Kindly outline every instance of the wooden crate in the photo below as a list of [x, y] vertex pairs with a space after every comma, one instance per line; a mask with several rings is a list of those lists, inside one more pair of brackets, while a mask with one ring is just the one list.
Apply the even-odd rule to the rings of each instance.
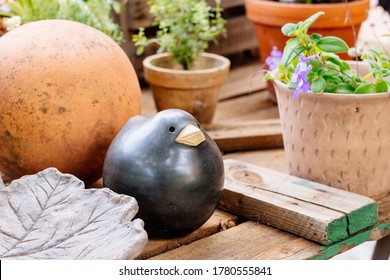
[[[221, 5], [224, 10], [223, 16], [227, 21], [226, 27], [227, 31], [227, 38], [220, 37], [218, 45], [211, 45], [207, 52], [215, 53], [226, 56], [256, 49], [258, 48], [257, 42], [252, 24], [245, 16], [245, 8], [244, 4], [245, 0], [223, 0]], [[122, 45], [125, 51], [131, 60], [139, 78], [143, 78], [143, 71], [142, 62], [145, 57], [156, 52], [156, 47], [151, 47], [147, 48], [142, 56], [137, 56], [135, 48], [132, 42], [132, 38], [133, 34], [137, 33], [140, 27], [144, 27], [147, 34], [153, 36], [155, 33], [155, 28], [152, 27], [153, 19], [149, 13], [149, 9], [146, 0], [129, 0], [120, 18], [120, 23], [125, 34], [126, 42]], [[207, 0], [213, 6], [214, 0]]]

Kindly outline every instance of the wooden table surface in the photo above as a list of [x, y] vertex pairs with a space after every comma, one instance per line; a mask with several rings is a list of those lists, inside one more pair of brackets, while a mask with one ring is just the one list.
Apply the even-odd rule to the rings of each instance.
[[[150, 240], [140, 259], [249, 259], [327, 259], [352, 248], [369, 240], [378, 240], [390, 234], [390, 196], [378, 201], [379, 219], [375, 226], [368, 228], [332, 245], [326, 246], [316, 243], [301, 237], [267, 225], [244, 219], [217, 209], [208, 222], [199, 229], [188, 235], [177, 239], [163, 240]], [[224, 158], [231, 158], [281, 171], [286, 169], [283, 149], [264, 150], [232, 153], [224, 156]]]
[[[150, 240], [139, 259], [327, 259], [369, 240], [378, 240], [390, 234], [390, 195], [378, 202], [379, 221], [373, 226], [358, 232], [341, 241], [326, 246], [276, 228], [228, 213], [218, 209], [205, 225], [194, 232], [181, 238], [172, 239]], [[287, 173], [287, 165], [285, 160], [277, 105], [271, 101], [270, 96], [262, 77], [258, 60], [245, 57], [236, 57], [229, 77], [221, 92], [221, 96], [212, 125], [205, 127], [209, 134], [214, 138], [221, 149], [224, 159], [234, 159], [282, 172]], [[152, 96], [148, 88], [143, 87], [143, 115], [150, 115], [156, 112]]]

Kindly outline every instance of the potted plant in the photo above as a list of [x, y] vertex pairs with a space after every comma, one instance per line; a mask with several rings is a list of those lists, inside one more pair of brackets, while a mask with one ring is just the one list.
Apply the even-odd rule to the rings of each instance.
[[138, 34], [134, 34], [133, 40], [138, 54], [142, 54], [145, 46], [156, 43], [159, 47], [157, 54], [147, 57], [143, 62], [145, 78], [151, 86], [156, 106], [159, 111], [170, 108], [176, 108], [185, 110], [190, 113], [201, 123], [211, 123], [218, 101], [220, 89], [228, 74], [231, 61], [222, 56], [205, 52], [210, 42], [217, 42], [217, 37], [226, 33], [224, 26], [226, 21], [221, 16], [220, 0], [215, 0], [215, 8], [210, 7], [206, 0], [181, 0], [177, 1], [163, 0], [149, 0], [150, 13], [154, 18], [154, 24], [158, 29], [156, 37], [148, 39], [145, 35], [145, 30], [141, 28]]
[[0, 35], [21, 24], [34, 21], [48, 19], [64, 19], [71, 20], [83, 23], [102, 31], [119, 44], [123, 43], [124, 37], [119, 25], [115, 23], [112, 17], [112, 10], [116, 13], [120, 13], [121, 9], [127, 0], [69, 0], [57, 1], [59, 0], [4, 0], [0, 2]]
[[[368, 11], [371, 0], [277, 0], [273, 1], [269, 0], [245, 0], [246, 16], [253, 22], [259, 45], [260, 58], [263, 62], [275, 46], [282, 51], [287, 39], [280, 34], [280, 28], [288, 22], [298, 22], [307, 18], [311, 15], [319, 11], [325, 12], [325, 15], [313, 24], [311, 28], [311, 32], [321, 34], [325, 36], [330, 35], [336, 36], [342, 38], [350, 47], [354, 47], [359, 31], [361, 24], [368, 16]], [[348, 59], [347, 55], [343, 53], [342, 58]]]
[[282, 56], [273, 71], [268, 71], [265, 78], [273, 81], [276, 91], [282, 128], [285, 151], [289, 166], [289, 172], [293, 175], [375, 198], [383, 197], [390, 193], [390, 165], [388, 159], [390, 155], [390, 119], [386, 116], [390, 109], [390, 62], [384, 51], [368, 49], [361, 56], [362, 62], [342, 60], [336, 53], [352, 51], [342, 39], [333, 36], [309, 35], [307, 30], [324, 13], [320, 12], [297, 24], [288, 23], [282, 27], [282, 33], [289, 37]]

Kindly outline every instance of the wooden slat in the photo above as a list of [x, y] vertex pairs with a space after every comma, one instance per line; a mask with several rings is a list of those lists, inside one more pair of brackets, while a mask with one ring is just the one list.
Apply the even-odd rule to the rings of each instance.
[[198, 229], [191, 233], [182, 237], [169, 239], [150, 239], [142, 254], [137, 259], [147, 259], [165, 252], [190, 243], [194, 241], [216, 233], [217, 232], [228, 229], [235, 226], [238, 222], [238, 217], [220, 210], [216, 209], [216, 210], [207, 222], [202, 226]]
[[377, 220], [377, 205], [375, 201], [366, 197], [302, 179], [256, 166], [233, 160], [225, 160], [225, 189], [220, 202], [219, 208], [287, 231], [326, 245], [336, 242], [350, 235], [375, 224]]
[[[228, 77], [223, 85], [221, 89], [220, 96], [219, 100], [221, 101], [235, 97], [246, 95], [260, 91], [266, 89], [267, 85], [263, 79], [264, 75], [261, 71], [261, 66], [259, 60], [255, 56], [253, 60], [237, 67], [233, 65], [231, 69]], [[234, 63], [234, 61], [231, 62]]]
[[258, 48], [258, 42], [254, 32], [254, 28], [252, 23], [248, 20], [245, 14], [239, 16], [233, 17], [228, 20], [225, 26], [227, 33], [227, 37], [220, 36], [218, 39], [218, 44], [211, 43], [206, 52], [217, 53], [223, 55], [228, 55], [240, 52], [246, 50], [250, 50]]
[[150, 88], [148, 87], [146, 87], [142, 89], [142, 107], [141, 114], [145, 116], [150, 116], [156, 113], [157, 113], [157, 111], [153, 96], [153, 95]]
[[306, 239], [266, 225], [257, 223], [252, 221], [248, 221], [226, 231], [220, 232], [187, 245], [154, 257], [151, 259], [168, 260], [178, 259], [195, 260], [213, 260], [217, 259], [224, 260], [230, 260], [234, 259], [245, 260], [257, 260], [261, 259], [266, 260], [291, 260], [314, 259], [328, 259], [340, 253], [344, 252], [365, 242], [375, 237], [377, 229], [371, 228], [360, 232], [341, 241], [328, 246], [323, 246], [310, 241]]
[[[268, 150], [246, 151], [241, 152], [231, 153], [224, 155], [224, 159], [232, 159], [237, 160], [248, 163], [254, 165], [260, 166], [264, 166], [270, 169], [284, 173], [288, 173], [288, 165], [287, 161], [285, 157], [285, 153], [283, 149], [272, 149]], [[390, 225], [390, 195], [389, 195], [377, 201], [378, 207], [378, 225]], [[390, 226], [381, 226], [381, 230], [376, 233], [372, 238], [372, 240], [376, 240], [390, 233]], [[389, 228], [388, 230], [385, 228]]]
[[288, 171], [288, 165], [285, 159], [285, 153], [283, 149], [268, 149], [264, 150], [260, 150], [246, 151], [224, 154], [223, 157], [225, 159], [233, 159], [238, 160], [252, 164], [260, 166], [266, 166], [267, 168], [275, 170], [280, 172], [287, 173]]
[[205, 126], [206, 131], [214, 140], [222, 152], [228, 152], [259, 149], [283, 147], [283, 142], [281, 128], [279, 119], [271, 119], [267, 120], [263, 120], [242, 122], [226, 123], [219, 124], [218, 122], [211, 125]]
[[[190, 244], [165, 253], [152, 258], [161, 260], [174, 259], [201, 260], [211, 260], [215, 259], [222, 260], [230, 260], [237, 259], [241, 260], [256, 259], [302, 259], [309, 258], [317, 253], [320, 246], [313, 243], [303, 238], [286, 233], [277, 229], [250, 221], [241, 224], [228, 230], [197, 241]], [[303, 254], [302, 249], [306, 249]]]
[[382, 199], [378, 201], [379, 215], [379, 220], [382, 221], [386, 221], [390, 222], [390, 195], [388, 195]]
[[215, 114], [213, 122], [216, 123], [226, 122], [245, 121], [249, 120], [277, 118], [279, 117], [279, 113], [276, 104], [270, 101], [269, 97], [269, 93], [266, 91], [261, 91], [226, 100], [221, 102], [217, 104], [217, 110]]
[[143, 0], [128, 0], [128, 3], [126, 4], [126, 8], [128, 12], [128, 22], [126, 27], [125, 30], [129, 29], [132, 30], [137, 30], [141, 27], [148, 27], [152, 25], [153, 21], [153, 19], [149, 12], [149, 6], [147, 5], [147, 1]]

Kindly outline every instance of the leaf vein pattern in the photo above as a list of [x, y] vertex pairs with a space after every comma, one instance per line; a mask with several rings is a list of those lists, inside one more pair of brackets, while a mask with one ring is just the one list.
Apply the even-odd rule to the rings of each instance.
[[[4, 254], [3, 257], [15, 257], [21, 254], [12, 254], [11, 252], [20, 244], [26, 239], [30, 232], [32, 232], [36, 223], [40, 218], [45, 210], [45, 207], [58, 186], [59, 186], [62, 180], [61, 176], [57, 183], [57, 184], [54, 188], [50, 183], [45, 177], [45, 176], [40, 175], [41, 179], [42, 177], [50, 187], [52, 189], [52, 193], [48, 193], [47, 199], [44, 205], [41, 206], [41, 205], [38, 199], [37, 200], [41, 208], [41, 210], [39, 214], [35, 220], [33, 220], [33, 222], [29, 228], [27, 228], [25, 233], [23, 237], [10, 248], [7, 253]], [[36, 182], [35, 182], [39, 187], [44, 188]], [[18, 216], [19, 222], [20, 220]]]

